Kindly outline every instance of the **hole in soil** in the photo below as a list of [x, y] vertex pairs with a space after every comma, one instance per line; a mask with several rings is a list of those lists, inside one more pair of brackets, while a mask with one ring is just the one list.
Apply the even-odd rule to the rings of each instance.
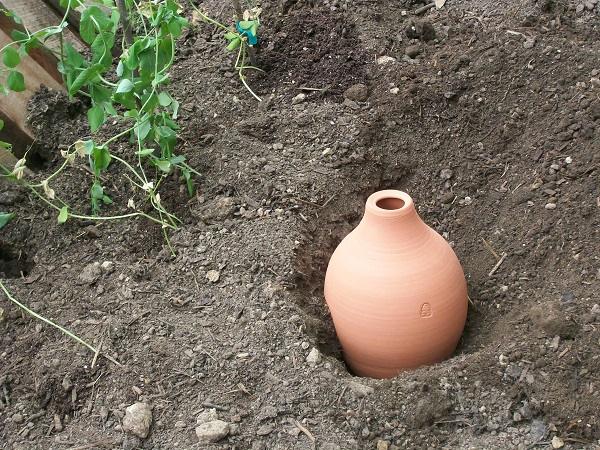
[[405, 203], [403, 199], [390, 197], [388, 198], [382, 198], [376, 202], [376, 206], [382, 209], [389, 210], [398, 210], [404, 207]]
[[12, 245], [0, 242], [0, 275], [6, 278], [18, 278], [22, 276], [27, 276], [33, 268], [33, 261], [30, 260], [25, 252], [19, 249], [15, 249]]

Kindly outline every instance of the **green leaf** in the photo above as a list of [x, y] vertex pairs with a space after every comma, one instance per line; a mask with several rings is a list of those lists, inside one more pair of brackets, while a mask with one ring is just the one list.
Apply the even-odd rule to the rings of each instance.
[[85, 42], [91, 45], [99, 32], [112, 30], [113, 23], [111, 21], [102, 10], [97, 6], [88, 6], [82, 12], [80, 20], [80, 35]]
[[100, 200], [103, 198], [104, 194], [103, 187], [98, 182], [94, 182], [92, 185], [91, 190], [91, 197], [94, 199]]
[[93, 171], [96, 176], [99, 176], [101, 171], [106, 170], [110, 164], [111, 160], [110, 153], [106, 147], [95, 147], [92, 151], [90, 164]]
[[68, 90], [70, 95], [74, 95], [78, 92], [81, 87], [90, 82], [99, 74], [102, 69], [102, 65], [96, 64], [85, 69], [78, 75], [70, 86], [68, 86]]
[[112, 64], [112, 50], [114, 43], [115, 36], [108, 32], [102, 32], [96, 37], [91, 45], [92, 55], [92, 63], [102, 65], [104, 69], [109, 69]]
[[58, 224], [64, 224], [67, 220], [69, 216], [68, 209], [68, 207], [67, 206], [63, 206], [60, 210], [57, 220]]
[[20, 57], [18, 51], [16, 50], [12, 47], [6, 47], [3, 53], [3, 62], [5, 66], [9, 68], [13, 68], [17, 66], [20, 62]]
[[145, 149], [139, 150], [139, 151], [135, 153], [140, 156], [146, 156], [150, 155], [154, 153], [154, 149], [148, 148]]
[[178, 156], [173, 156], [170, 160], [171, 164], [175, 165], [178, 164], [182, 163], [186, 160], [185, 156], [181, 155], [176, 155]]
[[0, 120], [0, 129], [1, 131], [4, 127], [4, 122], [1, 118]]
[[169, 94], [165, 92], [161, 92], [158, 96], [158, 100], [160, 105], [164, 107], [165, 107], [169, 106], [172, 102], [172, 99]]
[[126, 93], [131, 91], [134, 89], [134, 85], [131, 80], [127, 79], [122, 79], [119, 83], [116, 90], [116, 93]]
[[171, 165], [170, 161], [156, 159], [152, 161], [160, 170], [166, 173], [169, 173], [171, 169]]
[[241, 43], [241, 39], [238, 37], [234, 38], [236, 39], [231, 40], [231, 42], [227, 45], [226, 49], [229, 51], [233, 51], [237, 49], [240, 45]]
[[91, 131], [94, 133], [101, 127], [105, 120], [105, 116], [103, 107], [99, 105], [96, 105], [88, 110], [87, 115]]
[[191, 173], [189, 169], [185, 168], [182, 168], [181, 170], [184, 177], [186, 181], [187, 191], [188, 189], [188, 194], [191, 198], [193, 195], [195, 190], [193, 181], [191, 177]]
[[144, 121], [140, 123], [140, 122], [137, 123], [134, 129], [136, 136], [142, 141], [147, 137], [151, 129], [152, 128], [149, 120], [144, 120]]
[[102, 198], [103, 203], [106, 204], [112, 204], [113, 202], [111, 198], [107, 195], [104, 195]]
[[15, 214], [13, 213], [0, 212], [0, 229], [1, 229], [9, 223], [15, 216]]
[[7, 85], [9, 89], [15, 92], [23, 92], [25, 89], [25, 81], [22, 73], [18, 71], [14, 70], [9, 73], [7, 80]]
[[231, 41], [235, 39], [235, 38], [239, 38], [239, 34], [238, 34], [234, 32], [228, 31], [224, 36], [225, 39], [229, 41]]

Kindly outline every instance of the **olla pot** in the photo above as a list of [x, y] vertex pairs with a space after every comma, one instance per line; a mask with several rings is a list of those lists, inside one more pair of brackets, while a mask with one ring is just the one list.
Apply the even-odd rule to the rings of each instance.
[[401, 371], [438, 362], [448, 358], [454, 351], [464, 328], [468, 302], [466, 281], [460, 264], [450, 245], [437, 233], [421, 220], [409, 195], [398, 190], [385, 190], [372, 194], [367, 201], [364, 216], [359, 224], [339, 245], [331, 257], [325, 278], [325, 296], [346, 361], [356, 375], [377, 378], [393, 377]]

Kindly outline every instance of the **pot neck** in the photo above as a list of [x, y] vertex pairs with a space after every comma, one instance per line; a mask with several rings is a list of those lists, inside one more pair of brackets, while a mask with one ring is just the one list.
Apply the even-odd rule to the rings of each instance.
[[383, 190], [373, 194], [367, 199], [364, 215], [358, 227], [363, 237], [379, 247], [395, 247], [410, 245], [426, 238], [429, 228], [421, 219], [417, 213], [412, 199], [407, 193], [396, 190]]

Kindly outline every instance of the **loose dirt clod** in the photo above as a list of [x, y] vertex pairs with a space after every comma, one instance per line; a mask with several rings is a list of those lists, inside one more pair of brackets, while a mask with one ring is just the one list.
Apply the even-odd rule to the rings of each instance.
[[122, 426], [124, 431], [131, 433], [144, 440], [148, 436], [152, 422], [152, 411], [150, 407], [147, 403], [138, 402], [126, 408], [125, 415]]

